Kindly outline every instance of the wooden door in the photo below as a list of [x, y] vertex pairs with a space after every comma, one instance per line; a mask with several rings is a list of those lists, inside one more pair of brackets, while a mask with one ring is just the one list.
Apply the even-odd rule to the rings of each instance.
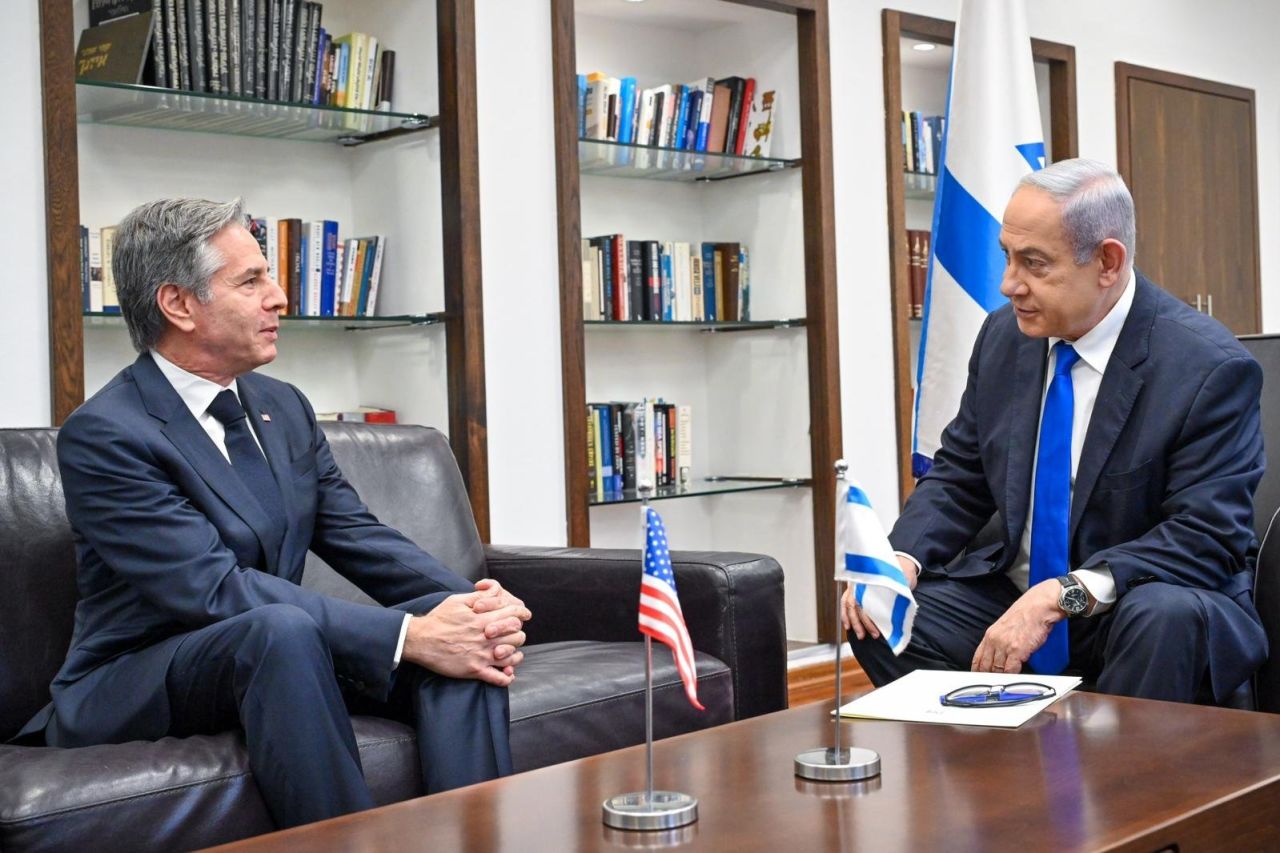
[[1237, 335], [1260, 331], [1260, 291], [1254, 103], [1254, 91], [1118, 62], [1116, 67], [1118, 167], [1134, 195], [1137, 224], [1136, 267], [1153, 280], [1203, 312], [1212, 314]]

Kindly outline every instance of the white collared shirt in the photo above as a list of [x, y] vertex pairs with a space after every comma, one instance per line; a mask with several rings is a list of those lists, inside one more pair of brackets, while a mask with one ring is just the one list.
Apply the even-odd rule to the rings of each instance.
[[[150, 354], [159, 369], [172, 386], [195, 419], [210, 437], [223, 456], [230, 462], [230, 458], [225, 442], [225, 427], [207, 410], [215, 397], [224, 390], [223, 386], [178, 367], [158, 353], [155, 349], [151, 349]], [[393, 669], [398, 667], [412, 614], [406, 614], [403, 621], [393, 660]], [[227, 387], [239, 398], [237, 381], [233, 379]], [[253, 428], [249, 431], [262, 450], [261, 444]]]
[[[1071, 369], [1074, 402], [1072, 424], [1071, 459], [1071, 484], [1073, 500], [1076, 474], [1103, 376], [1133, 302], [1136, 288], [1135, 275], [1131, 272], [1118, 301], [1097, 325], [1070, 345], [1080, 357]], [[1031, 493], [1026, 520], [1017, 557], [1008, 572], [1008, 577], [1021, 590], [1025, 591], [1029, 585], [1031, 529], [1035, 503], [1034, 485], [1039, 433], [1037, 428], [1037, 444], [1032, 459]], [[1109, 609], [1116, 600], [1115, 584], [1110, 570], [1071, 568], [1072, 572], [1097, 601], [1093, 614], [1097, 615]], [[1050, 354], [1048, 359], [1040, 409], [1042, 418], [1045, 400], [1056, 364], [1055, 346], [1062, 338], [1050, 337], [1048, 343]]]
[[[225, 426], [207, 411], [215, 397], [224, 390], [230, 389], [239, 401], [238, 383], [234, 378], [225, 388], [217, 383], [194, 374], [170, 362], [153, 348], [150, 353], [154, 361], [198, 423], [210, 437], [223, 456], [230, 462], [230, 458], [225, 442]], [[261, 443], [252, 427], [250, 432], [261, 450]]]

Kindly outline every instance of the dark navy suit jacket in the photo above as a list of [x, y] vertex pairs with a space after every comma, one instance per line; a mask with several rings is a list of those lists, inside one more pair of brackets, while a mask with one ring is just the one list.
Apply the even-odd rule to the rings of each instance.
[[427, 595], [470, 591], [474, 588], [397, 532], [376, 521], [340, 473], [308, 402], [294, 386], [252, 373], [238, 377], [238, 392], [281, 490], [287, 521], [269, 519], [151, 358], [145, 353], [70, 416], [58, 436], [58, 454], [67, 511], [77, 547], [79, 594], [73, 637], [66, 661], [51, 686], [53, 704], [30, 722], [24, 732], [44, 729], [51, 745], [66, 746], [163, 737], [170, 723], [164, 675], [183, 634], [265, 604], [288, 603], [304, 609], [319, 626], [333, 656], [336, 670], [377, 698], [387, 695], [393, 678], [393, 659], [405, 612], [323, 596], [299, 586], [308, 549], [313, 551], [384, 606]]
[[[1110, 565], [1119, 598], [1143, 583], [1158, 581], [1201, 590], [1210, 642], [1210, 676], [1219, 699], [1241, 684], [1266, 657], [1266, 640], [1252, 602], [1253, 495], [1265, 467], [1258, 401], [1263, 377], [1259, 365], [1220, 323], [1189, 308], [1138, 274], [1133, 303], [1104, 374], [1077, 468], [1070, 513], [1070, 566]], [[1018, 328], [1011, 305], [990, 314], [975, 342], [960, 410], [945, 432], [933, 468], [917, 485], [890, 537], [894, 548], [914, 556], [927, 571], [965, 578], [1007, 570], [1016, 558], [1027, 517], [1048, 350], [1046, 339], [1026, 337]], [[953, 560], [998, 512], [1002, 541]]]

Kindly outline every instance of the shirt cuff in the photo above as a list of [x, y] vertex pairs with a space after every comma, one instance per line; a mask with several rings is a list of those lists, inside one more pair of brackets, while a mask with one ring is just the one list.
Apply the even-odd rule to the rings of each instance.
[[397, 668], [400, 663], [410, 621], [412, 614], [406, 614], [402, 624], [393, 660], [393, 670]]
[[922, 567], [919, 561], [911, 555], [907, 553], [899, 551], [894, 551], [895, 555], [907, 559], [915, 566], [918, 578], [922, 571]]
[[1086, 589], [1095, 600], [1096, 604], [1089, 615], [1094, 616], [1099, 615], [1109, 610], [1116, 600], [1116, 586], [1111, 570], [1107, 568], [1091, 568], [1089, 569], [1075, 569], [1070, 574], [1076, 578]]

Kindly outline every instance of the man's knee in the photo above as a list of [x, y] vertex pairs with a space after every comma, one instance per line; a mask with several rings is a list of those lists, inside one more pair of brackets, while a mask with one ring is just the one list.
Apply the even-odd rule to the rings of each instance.
[[319, 626], [305, 610], [290, 604], [277, 603], [257, 607], [237, 617], [245, 623], [246, 646], [256, 652], [259, 657], [294, 656], [300, 661], [310, 654], [321, 653], [327, 658], [328, 650]]
[[1207, 631], [1204, 606], [1193, 589], [1161, 582], [1153, 582], [1138, 586], [1121, 598], [1116, 607], [1112, 633], [1121, 632], [1133, 634], [1150, 642], [1163, 644], [1178, 636], [1194, 639], [1205, 636]]

